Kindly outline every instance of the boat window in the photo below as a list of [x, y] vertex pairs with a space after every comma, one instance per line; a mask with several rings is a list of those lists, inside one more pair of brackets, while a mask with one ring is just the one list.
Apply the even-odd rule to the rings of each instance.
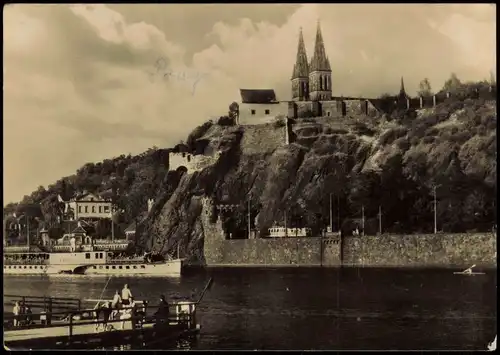
[[95, 253], [95, 258], [98, 259], [99, 257], [99, 253]]
[[94, 266], [93, 265], [93, 269], [96, 269], [98, 267]]
[[24, 266], [24, 270], [25, 269], [28, 267]]
[[106, 269], [109, 269], [109, 266], [106, 266]]
[[32, 266], [29, 266], [29, 269], [32, 269]]
[[100, 267], [99, 265], [99, 269], [102, 269], [103, 268], [102, 264]]
[[102, 260], [103, 256], [103, 253], [100, 253], [100, 257]]
[[141, 265], [141, 268], [144, 269], [145, 269], [145, 265]]
[[34, 269], [38, 269], [38, 267], [36, 266], [34, 266]]
[[135, 265], [132, 267], [135, 269], [137, 269], [137, 266]]
[[126, 269], [130, 269], [130, 268], [127, 264]]
[[120, 264], [119, 269], [122, 269], [122, 266]]
[[116, 269], [116, 267], [114, 266], [112, 266], [112, 269]]
[[90, 259], [90, 253], [86, 253], [85, 256], [86, 259]]

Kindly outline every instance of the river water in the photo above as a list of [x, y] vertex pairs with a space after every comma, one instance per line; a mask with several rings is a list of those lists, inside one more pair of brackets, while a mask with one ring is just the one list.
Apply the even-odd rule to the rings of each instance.
[[[485, 270], [485, 275], [468, 276], [456, 275], [449, 269], [395, 269], [353, 268], [332, 269], [324, 268], [228, 268], [224, 269], [190, 270], [179, 279], [134, 277], [112, 277], [104, 293], [104, 298], [109, 298], [127, 282], [136, 299], [145, 299], [157, 305], [159, 295], [164, 294], [168, 297], [188, 296], [195, 292], [200, 293], [208, 279], [212, 276], [214, 281], [198, 309], [198, 320], [202, 326], [200, 335], [184, 347], [195, 349], [233, 349], [237, 350], [260, 349], [304, 350], [309, 349], [354, 350], [485, 350], [497, 333], [496, 322], [496, 269]], [[99, 298], [108, 277], [66, 276], [49, 277], [29, 276], [4, 276], [4, 293], [9, 294], [87, 298]], [[3, 305], [10, 309], [12, 305]]]

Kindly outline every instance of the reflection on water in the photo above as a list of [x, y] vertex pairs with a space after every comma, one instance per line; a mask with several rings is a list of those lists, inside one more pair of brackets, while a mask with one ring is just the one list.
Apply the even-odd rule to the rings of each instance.
[[[168, 348], [215, 349], [315, 349], [350, 350], [354, 349], [427, 350], [484, 350], [496, 333], [496, 270], [486, 270], [486, 274], [472, 277], [452, 274], [454, 270], [444, 269], [440, 270], [347, 268], [339, 269], [298, 268], [288, 269], [214, 269], [192, 273], [176, 279], [112, 277], [104, 292], [104, 297], [109, 298], [127, 282], [135, 297], [157, 305], [159, 295], [164, 294], [171, 298], [199, 294], [210, 276], [214, 279], [211, 290], [207, 292], [198, 312], [198, 321], [202, 324], [201, 333], [196, 341], [188, 340], [180, 341]], [[4, 292], [9, 294], [42, 295], [85, 298], [99, 298], [108, 277], [42, 277], [4, 276]]]

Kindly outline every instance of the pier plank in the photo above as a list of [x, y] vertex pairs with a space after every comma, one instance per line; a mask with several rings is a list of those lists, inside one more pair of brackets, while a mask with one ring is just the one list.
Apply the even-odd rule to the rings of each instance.
[[[9, 330], [4, 332], [4, 342], [24, 341], [27, 340], [54, 338], [69, 336], [70, 329], [68, 324], [65, 324], [58, 327], [43, 328], [21, 329]], [[103, 331], [95, 332], [96, 325], [92, 324], [82, 324], [84, 325], [73, 324], [73, 336], [80, 335], [98, 334]], [[132, 330], [132, 326], [130, 320], [125, 321], [125, 325], [123, 330]], [[121, 323], [117, 322], [115, 323], [111, 323], [115, 329], [110, 331], [120, 331]], [[142, 328], [152, 328], [154, 324], [144, 324]]]

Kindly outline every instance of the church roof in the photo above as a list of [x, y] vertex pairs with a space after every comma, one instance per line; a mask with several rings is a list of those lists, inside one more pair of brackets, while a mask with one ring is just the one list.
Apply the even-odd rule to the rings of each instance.
[[267, 103], [277, 103], [275, 92], [273, 89], [240, 89], [240, 96], [241, 94], [242, 103], [262, 104]]
[[302, 28], [299, 35], [299, 40], [297, 52], [296, 62], [293, 70], [292, 79], [299, 78], [307, 78], [309, 74], [309, 68], [306, 51], [303, 37]]
[[310, 72], [317, 71], [331, 71], [330, 63], [326, 54], [320, 26], [320, 24], [318, 21], [317, 29], [315, 45], [314, 51], [309, 68]]

